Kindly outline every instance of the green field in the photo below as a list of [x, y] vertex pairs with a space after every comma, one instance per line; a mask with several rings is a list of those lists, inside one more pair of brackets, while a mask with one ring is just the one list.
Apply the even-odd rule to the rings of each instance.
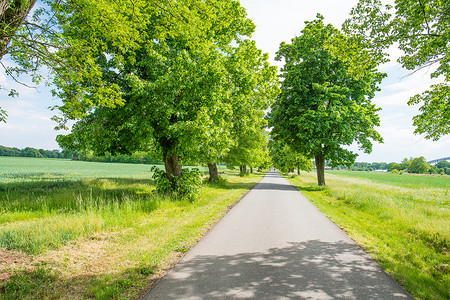
[[401, 186], [415, 188], [423, 188], [432, 187], [450, 189], [450, 176], [444, 176], [436, 175], [432, 176], [426, 175], [404, 174], [401, 175], [388, 173], [378, 172], [350, 171], [338, 170], [340, 171], [326, 171], [326, 173], [342, 176], [368, 179], [374, 182], [392, 184], [397, 186]]
[[123, 299], [134, 298], [148, 287], [151, 279], [156, 280], [161, 274], [161, 270], [193, 245], [225, 212], [251, 186], [261, 179], [262, 174], [240, 177], [233, 171], [221, 169], [223, 181], [219, 184], [205, 184], [197, 201], [176, 200], [155, 194], [149, 165], [99, 163], [63, 160], [0, 157], [0, 256], [7, 262], [0, 264], [0, 299], [35, 299], [72, 298]]
[[89, 177], [102, 178], [151, 178], [150, 169], [152, 165], [134, 164], [102, 163], [92, 162], [76, 161], [61, 159], [45, 159], [35, 158], [13, 157], [4, 157], [0, 156], [0, 183], [28, 181], [35, 179], [42, 180], [42, 176], [47, 175], [49, 180], [62, 180], [67, 179], [71, 180]]
[[410, 292], [416, 299], [450, 299], [450, 187], [450, 176], [433, 176], [397, 175], [385, 173], [338, 171], [330, 171], [326, 173], [327, 187], [318, 188], [315, 173], [304, 173], [294, 178], [288, 178], [301, 192], [332, 220], [342, 228], [376, 260], [388, 272]]

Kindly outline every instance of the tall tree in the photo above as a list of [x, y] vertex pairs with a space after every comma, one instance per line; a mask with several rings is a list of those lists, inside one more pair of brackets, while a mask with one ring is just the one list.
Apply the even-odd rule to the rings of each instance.
[[264, 118], [267, 110], [280, 92], [278, 79], [276, 76], [277, 72], [277, 68], [267, 63], [268, 55], [261, 52], [256, 46], [255, 41], [247, 41], [236, 48], [227, 65], [228, 72], [230, 73], [234, 86], [231, 97], [231, 102], [233, 114], [231, 119], [229, 120], [232, 125], [231, 137], [234, 142], [229, 152], [224, 158], [225, 162], [230, 166], [239, 166], [241, 171], [245, 171], [247, 164], [251, 167], [257, 167], [264, 161], [268, 154], [267, 149], [268, 136], [265, 130], [267, 122]]
[[294, 151], [289, 145], [284, 142], [280, 140], [276, 141], [271, 139], [269, 142], [270, 154], [272, 158], [272, 161], [275, 167], [283, 172], [287, 172], [296, 168], [297, 170], [297, 174], [300, 175], [300, 170], [307, 171], [311, 171], [313, 166], [311, 160], [303, 155]]
[[360, 0], [357, 6], [352, 9], [351, 18], [345, 22], [343, 27], [346, 33], [358, 37], [365, 46], [381, 58], [385, 59], [387, 55], [386, 50], [396, 42], [404, 54], [397, 60], [407, 69], [413, 71], [424, 68], [436, 67], [431, 74], [432, 78], [442, 78], [443, 82], [432, 86], [421, 94], [415, 95], [408, 101], [408, 105], [422, 105], [419, 109], [421, 113], [413, 118], [416, 133], [425, 135], [428, 139], [437, 140], [442, 136], [450, 133], [450, 13], [450, 2], [438, 0], [395, 0], [395, 5], [383, 5], [381, 0]]
[[[318, 15], [316, 20], [307, 22], [299, 37], [293, 38], [291, 44], [282, 43], [276, 57], [277, 60], [285, 59], [285, 64], [280, 75], [284, 78], [281, 88], [281, 93], [273, 105], [270, 120], [270, 124], [273, 128], [272, 132], [277, 139], [282, 139], [296, 151], [306, 156], [315, 158], [319, 185], [325, 185], [324, 168], [326, 159], [332, 166], [353, 164], [357, 155], [345, 147], [357, 142], [360, 149], [371, 153], [372, 141], [382, 141], [381, 136], [375, 131], [374, 127], [379, 125], [378, 109], [370, 101], [384, 75], [375, 71], [374, 61], [366, 60], [363, 68], [360, 63], [352, 63], [351, 56], [347, 60], [340, 48], [336, 49], [335, 41], [340, 41], [337, 45], [349, 44], [352, 42], [331, 25], [324, 25], [322, 16]], [[356, 50], [360, 57], [364, 56], [363, 50]]]
[[[267, 63], [268, 55], [257, 48], [254, 41], [247, 39], [239, 42], [235, 47], [231, 48], [229, 54], [225, 58], [226, 78], [223, 88], [225, 93], [219, 105], [220, 113], [211, 114], [211, 122], [202, 122], [206, 125], [199, 130], [199, 135], [204, 137], [198, 145], [198, 162], [208, 164], [210, 175], [210, 181], [216, 181], [218, 177], [216, 162], [226, 160], [230, 151], [237, 157], [239, 152], [242, 158], [244, 151], [246, 154], [247, 164], [257, 164], [261, 159], [263, 149], [266, 143], [266, 136], [263, 129], [266, 123], [263, 118], [265, 111], [274, 100], [279, 90], [278, 85], [278, 80], [276, 76], [277, 68]], [[216, 136], [212, 140], [210, 136]]]
[[247, 127], [243, 130], [235, 133], [236, 144], [231, 148], [229, 152], [224, 158], [225, 161], [229, 167], [234, 167], [239, 166], [242, 173], [247, 172], [247, 165], [251, 168], [258, 167], [263, 164], [265, 159], [268, 155], [267, 147], [268, 135], [263, 127], [257, 127], [253, 126], [251, 127]]

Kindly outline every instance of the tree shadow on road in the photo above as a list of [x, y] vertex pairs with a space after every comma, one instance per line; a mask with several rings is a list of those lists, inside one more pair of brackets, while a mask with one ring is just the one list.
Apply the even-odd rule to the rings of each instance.
[[[413, 299], [398, 286], [394, 288], [396, 284], [378, 265], [372, 263], [366, 255], [361, 255], [362, 251], [358, 246], [342, 241], [332, 243], [312, 240], [306, 242], [294, 243], [282, 248], [274, 248], [264, 252], [249, 253], [232, 255], [204, 255], [179, 263], [175, 268], [176, 273], [172, 273], [165, 277], [144, 299], [220, 299], [241, 298], [266, 299]], [[388, 282], [380, 281], [380, 277]]]
[[293, 185], [289, 184], [283, 184], [264, 182], [259, 182], [254, 188], [254, 190], [264, 190], [283, 191], [296, 191], [295, 187]]
[[294, 185], [294, 186], [298, 191], [317, 192], [323, 191], [328, 189], [327, 187], [321, 186], [306, 186]]

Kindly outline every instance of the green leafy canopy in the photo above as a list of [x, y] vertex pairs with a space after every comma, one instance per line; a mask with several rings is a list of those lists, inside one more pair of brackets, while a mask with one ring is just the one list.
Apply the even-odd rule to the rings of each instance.
[[277, 54], [277, 60], [284, 59], [285, 64], [282, 70], [282, 75], [281, 93], [273, 105], [270, 120], [274, 137], [285, 141], [295, 150], [309, 157], [316, 157], [321, 154], [335, 166], [342, 164], [351, 166], [357, 155], [345, 148], [355, 142], [358, 143], [361, 150], [370, 153], [372, 148], [372, 141], [382, 142], [381, 136], [375, 131], [374, 127], [379, 125], [380, 121], [377, 113], [380, 109], [375, 107], [370, 100], [378, 89], [378, 85], [385, 75], [374, 70], [375, 62], [368, 61], [365, 67], [345, 53], [345, 49], [339, 45], [350, 44], [355, 53], [360, 53], [355, 57], [371, 56], [359, 47], [357, 43], [346, 37], [331, 25], [324, 25], [322, 16], [318, 15], [317, 20], [306, 22], [306, 26], [302, 31], [300, 36], [293, 38], [291, 44], [282, 43]]

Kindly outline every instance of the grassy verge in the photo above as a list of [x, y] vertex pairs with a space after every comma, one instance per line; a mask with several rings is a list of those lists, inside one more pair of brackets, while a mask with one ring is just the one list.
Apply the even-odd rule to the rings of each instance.
[[0, 299], [51, 299], [55, 298], [72, 299], [132, 299], [137, 297], [164, 273], [164, 269], [193, 246], [196, 242], [226, 211], [250, 187], [262, 178], [262, 174], [243, 177], [237, 176], [237, 172], [227, 171], [222, 177], [228, 181], [220, 184], [205, 184], [197, 201], [193, 202], [173, 200], [155, 196], [153, 183], [148, 173], [134, 172], [128, 168], [143, 168], [138, 165], [130, 166], [120, 165], [119, 168], [126, 168], [127, 179], [109, 173], [104, 177], [73, 177], [63, 173], [59, 179], [53, 170], [31, 177], [7, 174], [0, 178], [0, 195], [2, 211], [0, 215]]
[[409, 291], [414, 296], [419, 299], [450, 299], [450, 258], [449, 254], [450, 238], [450, 201], [449, 190], [440, 183], [428, 184], [412, 184], [396, 183], [397, 179], [390, 178], [391, 174], [383, 174], [385, 178], [384, 182], [378, 173], [375, 180], [370, 179], [369, 175], [363, 175], [367, 178], [354, 178], [331, 173], [327, 173], [327, 188], [318, 188], [315, 174], [305, 173], [301, 176], [287, 179], [324, 213], [344, 230], [373, 257], [377, 260], [379, 264]]

